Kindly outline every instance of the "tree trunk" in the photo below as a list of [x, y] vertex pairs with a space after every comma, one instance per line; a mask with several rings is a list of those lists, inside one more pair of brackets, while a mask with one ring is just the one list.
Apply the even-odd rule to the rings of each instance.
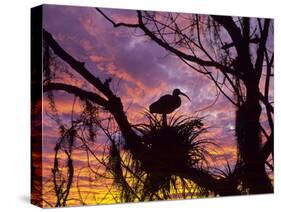
[[246, 97], [246, 101], [239, 107], [237, 111], [236, 122], [236, 133], [240, 157], [241, 157], [243, 163], [242, 178], [243, 186], [250, 194], [273, 193], [273, 187], [270, 180], [265, 171], [265, 166], [264, 161], [261, 155], [261, 146], [260, 127], [260, 123], [259, 121], [261, 113], [261, 107], [259, 101], [259, 92], [258, 83], [254, 82], [253, 77], [249, 77], [250, 80], [245, 81], [245, 85], [247, 90]]

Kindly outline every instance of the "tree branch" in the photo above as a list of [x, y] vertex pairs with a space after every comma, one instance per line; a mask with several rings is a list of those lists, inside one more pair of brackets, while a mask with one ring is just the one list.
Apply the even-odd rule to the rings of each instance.
[[108, 21], [115, 27], [123, 26], [127, 27], [136, 28], [140, 26], [137, 24], [120, 23], [116, 23], [106, 15], [103, 11], [98, 8], [95, 9]]
[[106, 108], [108, 107], [108, 103], [107, 100], [94, 93], [87, 91], [86, 91], [75, 86], [70, 85], [61, 83], [48, 83], [48, 84], [43, 86], [43, 92], [52, 91], [50, 90], [55, 90], [60, 91], [58, 90], [69, 92], [67, 93], [73, 94], [81, 98], [82, 99], [87, 99], [97, 104]]
[[137, 11], [138, 17], [138, 24], [128, 24], [120, 22], [118, 24], [99, 9], [96, 10], [100, 12], [102, 16], [106, 18], [114, 27], [127, 26], [134, 28], [139, 28], [149, 37], [159, 45], [163, 47], [167, 50], [173, 53], [179, 57], [188, 61], [196, 63], [199, 65], [207, 67], [214, 67], [220, 70], [238, 77], [243, 78], [239, 74], [230, 68], [223, 65], [215, 61], [208, 61], [204, 60], [192, 55], [189, 55], [173, 47], [166, 42], [162, 40], [155, 35], [147, 28], [143, 22], [142, 17], [141, 11]]
[[264, 58], [265, 53], [266, 49], [266, 43], [268, 35], [269, 27], [270, 23], [270, 19], [265, 19], [264, 24], [263, 30], [262, 28], [261, 31], [261, 36], [259, 46], [257, 52], [257, 57], [255, 65], [255, 70], [258, 76], [258, 80], [261, 77], [262, 69]]
[[[73, 93], [76, 95], [80, 95], [90, 97], [94, 101], [99, 104], [106, 107], [109, 112], [113, 115], [125, 139], [127, 146], [132, 150], [133, 148], [137, 149], [136, 146], [139, 142], [139, 136], [133, 131], [125, 113], [123, 109], [123, 105], [120, 98], [113, 94], [113, 93], [108, 86], [100, 81], [100, 79], [91, 74], [84, 66], [84, 64], [78, 61], [70, 55], [55, 41], [50, 33], [43, 29], [43, 38], [47, 43], [59, 57], [67, 63], [78, 73], [105, 95], [108, 99], [108, 101], [93, 93], [85, 91], [81, 89], [77, 89], [73, 86], [67, 85], [60, 85], [56, 84], [57, 88]], [[45, 87], [45, 91], [51, 87]]]
[[274, 112], [274, 108], [268, 101], [265, 97], [260, 91], [259, 93], [259, 97], [260, 101], [262, 101], [268, 110], [272, 113]]
[[236, 25], [232, 18], [233, 17], [227, 16], [222, 16], [212, 15], [211, 17], [226, 29], [232, 40], [234, 45], [235, 46], [237, 51], [240, 52], [240, 47], [239, 43], [241, 42], [243, 38], [240, 30]]
[[207, 172], [203, 170], [195, 168], [186, 168], [184, 172], [177, 173], [181, 176], [191, 180], [197, 184], [198, 185], [207, 189], [208, 190], [215, 192], [215, 194], [219, 194], [221, 196], [234, 195], [241, 194], [237, 189], [235, 186], [229, 186], [232, 184], [228, 184], [228, 182], [223, 179], [217, 179]]
[[231, 74], [235, 76], [238, 74], [233, 70], [221, 64], [214, 61], [206, 61], [199, 58], [195, 56], [189, 55], [171, 46], [167, 43], [161, 40], [148, 29], [143, 22], [142, 17], [141, 11], [137, 11], [138, 14], [139, 28], [143, 30], [143, 32], [153, 40], [159, 45], [163, 47], [167, 50], [182, 58], [191, 62], [197, 63], [199, 65], [207, 67], [214, 67], [220, 69], [220, 70]]
[[261, 152], [263, 160], [266, 161], [269, 156], [272, 152], [273, 155], [274, 149], [273, 141], [274, 141], [273, 133], [272, 132], [268, 139], [266, 143], [264, 145]]
[[85, 79], [94, 86], [100, 91], [107, 97], [109, 98], [114, 96], [114, 95], [111, 90], [102, 83], [99, 78], [96, 77], [89, 72], [85, 67], [83, 62], [79, 62], [65, 51], [53, 38], [51, 34], [44, 29], [43, 30], [43, 38], [53, 50], [55, 54], [56, 54], [63, 60], [67, 63]]
[[[232, 42], [230, 43], [226, 43], [222, 46], [222, 50], [223, 48], [225, 50], [235, 46], [236, 45]], [[260, 39], [258, 38], [252, 38], [254, 39], [250, 39], [249, 42], [250, 43], [256, 44], [259, 43]]]

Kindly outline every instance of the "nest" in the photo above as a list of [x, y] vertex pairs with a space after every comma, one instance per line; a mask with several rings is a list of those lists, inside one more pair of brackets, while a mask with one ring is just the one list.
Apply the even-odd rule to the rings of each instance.
[[140, 162], [143, 170], [149, 173], [165, 173], [169, 175], [187, 167], [197, 167], [202, 166], [202, 164], [206, 162], [206, 144], [211, 142], [201, 137], [202, 135], [207, 130], [204, 126], [201, 118], [188, 117], [188, 118], [181, 116], [177, 118], [172, 117], [167, 124], [163, 124], [162, 120], [156, 116], [151, 114], [147, 114], [149, 124], [143, 124], [137, 127], [136, 129], [140, 135], [141, 139], [141, 144], [134, 153], [136, 157]]
[[[114, 171], [115, 183], [121, 190], [121, 197], [126, 201], [134, 201], [136, 197], [135, 193], [139, 194], [140, 201], [151, 200], [170, 199], [173, 192], [177, 191], [181, 187], [181, 194], [183, 198], [196, 192], [196, 195], [208, 196], [208, 192], [205, 188], [198, 185], [191, 180], [186, 179], [186, 171], [189, 168], [205, 168], [207, 164], [207, 159], [209, 155], [206, 146], [211, 143], [210, 140], [204, 138], [204, 134], [207, 130], [202, 122], [202, 118], [194, 117], [187, 117], [181, 116], [176, 118], [172, 117], [168, 119], [168, 123], [163, 123], [162, 117], [147, 113], [148, 122], [139, 125], [134, 128], [141, 141], [131, 146], [123, 146], [127, 150], [128, 155], [126, 166], [134, 180], [129, 181], [130, 187], [128, 189], [128, 183], [122, 174], [121, 161], [121, 157], [113, 157], [116, 153], [116, 147], [111, 148], [111, 156], [116, 160], [110, 160], [110, 166]], [[130, 189], [133, 188], [134, 192]]]

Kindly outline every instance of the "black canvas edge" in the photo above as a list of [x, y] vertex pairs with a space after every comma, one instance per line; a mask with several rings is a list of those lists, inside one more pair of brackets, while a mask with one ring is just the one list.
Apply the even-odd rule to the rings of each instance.
[[42, 56], [42, 48], [43, 44], [42, 33], [43, 9], [43, 5], [32, 7], [30, 12], [31, 16], [30, 24], [31, 30], [31, 165], [31, 196], [30, 200], [31, 204], [41, 207], [43, 207], [43, 198], [42, 194], [43, 190], [42, 155], [42, 103], [42, 69], [43, 65]]

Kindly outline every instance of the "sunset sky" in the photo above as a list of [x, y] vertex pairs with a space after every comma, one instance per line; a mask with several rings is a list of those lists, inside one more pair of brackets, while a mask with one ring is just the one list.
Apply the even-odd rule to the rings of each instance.
[[[149, 106], [153, 102], [163, 95], [172, 93], [173, 89], [178, 88], [189, 96], [193, 102], [188, 101], [183, 97], [179, 113], [189, 116], [204, 116], [205, 125], [210, 127], [208, 136], [214, 140], [221, 148], [212, 153], [222, 166], [226, 159], [231, 163], [235, 162], [236, 153], [234, 125], [235, 109], [229, 101], [221, 95], [213, 106], [206, 110], [198, 111], [211, 104], [216, 98], [216, 90], [214, 84], [202, 74], [196, 73], [177, 58], [166, 51], [143, 35], [141, 31], [123, 27], [115, 28], [97, 12], [95, 8], [44, 5], [43, 14], [43, 26], [66, 51], [78, 60], [84, 62], [87, 69], [102, 80], [112, 77], [111, 87], [122, 100], [130, 122], [136, 124], [143, 120], [143, 113]], [[51, 184], [47, 182], [49, 178], [53, 164], [54, 148], [59, 136], [57, 125], [47, 114], [49, 110], [48, 101], [45, 94], [44, 99], [44, 136], [43, 140], [44, 150], [43, 156], [44, 168], [44, 178], [46, 182], [45, 192], [52, 189]], [[84, 201], [88, 203], [111, 203], [115, 201], [108, 196], [103, 199], [107, 189], [105, 180], [89, 181], [88, 173], [82, 169], [86, 164], [86, 155], [82, 152], [76, 152], [74, 156], [76, 175], [80, 171], [81, 182], [84, 186], [84, 196], [90, 189], [91, 193]], [[55, 92], [55, 99], [58, 111], [62, 119], [66, 124], [72, 109], [73, 96], [62, 92]], [[136, 19], [136, 11], [103, 9], [104, 12], [116, 20], [133, 23]], [[70, 83], [89, 90], [94, 89], [80, 77], [72, 71], [77, 80], [70, 79], [67, 75], [62, 75], [58, 81]], [[78, 195], [73, 187], [72, 192], [73, 198]], [[48, 193], [45, 197], [51, 201], [52, 195]], [[81, 109], [78, 105], [75, 110], [78, 114]]]

